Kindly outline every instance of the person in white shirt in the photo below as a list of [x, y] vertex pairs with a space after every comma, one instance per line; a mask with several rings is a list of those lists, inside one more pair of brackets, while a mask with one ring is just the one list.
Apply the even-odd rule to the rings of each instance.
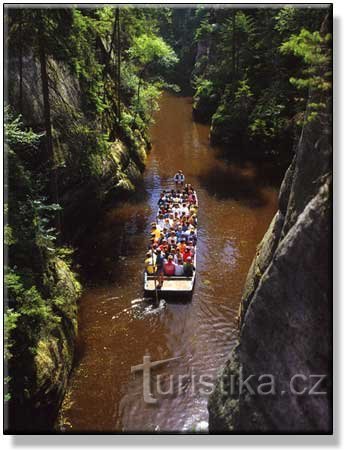
[[162, 230], [163, 230], [165, 222], [164, 217], [163, 219], [163, 214], [161, 214], [158, 216], [157, 223], [158, 227]]
[[182, 170], [180, 170], [175, 174], [174, 179], [175, 184], [176, 182], [176, 187], [180, 186], [179, 185], [183, 186], [184, 185], [185, 177]]
[[170, 234], [169, 238], [168, 239], [168, 243], [173, 246], [176, 246], [177, 241], [177, 237], [176, 236], [175, 231], [172, 231]]
[[181, 214], [185, 214], [185, 215], [187, 218], [190, 214], [189, 210], [186, 204], [187, 203], [184, 203], [181, 208]]
[[181, 257], [175, 265], [175, 276], [183, 276], [184, 272], [183, 263], [183, 261]]
[[181, 211], [181, 209], [179, 205], [179, 204], [176, 203], [176, 205], [175, 203], [172, 209], [172, 211], [174, 214], [174, 216], [176, 212], [178, 215]]

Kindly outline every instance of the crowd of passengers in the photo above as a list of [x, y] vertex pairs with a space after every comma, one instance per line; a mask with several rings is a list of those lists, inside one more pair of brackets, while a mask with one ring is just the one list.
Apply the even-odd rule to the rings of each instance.
[[157, 275], [160, 287], [163, 283], [163, 276], [192, 276], [195, 268], [193, 264], [197, 239], [197, 200], [195, 192], [191, 184], [185, 184], [182, 189], [174, 189], [170, 191], [162, 191], [158, 204], [158, 209], [157, 220], [151, 224], [151, 236], [145, 262], [145, 269], [149, 275]]

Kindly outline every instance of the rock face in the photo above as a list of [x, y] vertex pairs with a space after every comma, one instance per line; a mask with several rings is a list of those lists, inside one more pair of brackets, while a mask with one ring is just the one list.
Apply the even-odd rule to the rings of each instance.
[[[135, 190], [135, 183], [141, 179], [146, 160], [148, 145], [147, 139], [136, 127], [120, 126], [115, 118], [115, 113], [111, 111], [100, 117], [93, 115], [86, 104], [86, 96], [77, 77], [67, 65], [50, 58], [47, 65], [48, 69], [54, 157], [59, 168], [58, 181], [59, 202], [63, 209], [63, 232], [70, 237], [69, 242], [74, 244], [78, 239], [77, 228], [81, 234], [86, 224], [97, 216], [98, 211], [111, 197], [116, 199]], [[15, 376], [20, 380], [30, 380], [30, 385], [23, 395], [21, 390], [18, 402], [12, 401], [9, 409], [8, 428], [14, 431], [37, 430], [52, 430], [59, 407], [64, 395], [74, 356], [74, 343], [77, 333], [77, 302], [81, 291], [80, 286], [68, 266], [57, 257], [50, 265], [47, 275], [53, 288], [52, 297], [57, 299], [53, 309], [60, 321], [47, 329], [43, 326], [39, 341], [33, 351], [33, 356], [28, 356], [29, 363], [20, 371], [16, 369]], [[39, 59], [31, 53], [23, 55], [23, 93], [21, 105], [19, 105], [19, 90], [18, 59], [12, 57], [7, 61], [6, 80], [7, 101], [12, 106], [14, 111], [21, 111], [24, 124], [39, 132], [44, 131], [44, 112]], [[37, 159], [45, 161], [42, 157], [43, 149], [39, 148]], [[127, 107], [123, 105], [124, 116], [128, 114]]]
[[[77, 334], [78, 327], [77, 320], [77, 301], [81, 293], [81, 288], [79, 284], [64, 261], [57, 259], [52, 264], [51, 273], [54, 280], [56, 293], [61, 295], [61, 302], [56, 302], [55, 306], [57, 313], [60, 318], [60, 322], [42, 334], [42, 336], [38, 343], [34, 363], [36, 377], [35, 378], [36, 385], [32, 393], [34, 406], [34, 415], [36, 424], [38, 429], [51, 428], [54, 422], [61, 402], [65, 393], [70, 372], [72, 368], [74, 356], [74, 345]], [[28, 423], [33, 424], [32, 418]]]
[[5, 430], [12, 433], [31, 431], [47, 431], [52, 430], [60, 404], [65, 392], [74, 357], [74, 344], [77, 333], [77, 302], [81, 292], [81, 286], [67, 264], [61, 258], [55, 257], [50, 262], [46, 275], [48, 284], [53, 286], [51, 293], [53, 299], [49, 299], [54, 315], [50, 316], [50, 320], [41, 325], [40, 334], [32, 349], [22, 354], [19, 361], [10, 360], [10, 373], [14, 383], [12, 387], [14, 391], [5, 414]]
[[[304, 126], [295, 156], [284, 178], [279, 195], [279, 209], [259, 246], [248, 275], [241, 303], [239, 343], [232, 351], [209, 402], [210, 431], [239, 431], [328, 432], [332, 429], [331, 418], [331, 365], [332, 357], [331, 334], [331, 307], [330, 256], [331, 176], [332, 154], [330, 113], [322, 114], [314, 121], [308, 123]], [[249, 377], [251, 389], [241, 383]], [[310, 393], [310, 388], [321, 379], [319, 385]]]
[[[129, 114], [127, 106], [122, 104], [124, 123], [119, 124], [114, 111], [110, 109], [97, 114], [86, 95], [86, 89], [66, 63], [49, 58], [47, 63], [54, 155], [56, 164], [59, 168], [58, 173], [58, 184], [59, 202], [63, 208], [62, 217], [66, 236], [76, 238], [76, 220], [81, 225], [96, 216], [97, 210], [110, 197], [121, 196], [135, 190], [135, 184], [140, 181], [145, 165], [149, 143], [147, 137], [135, 127], [130, 127], [127, 122]], [[45, 133], [44, 120], [44, 110], [39, 60], [33, 53], [23, 55], [23, 86], [22, 105], [19, 104], [19, 89], [18, 58], [12, 57], [7, 61], [6, 88], [8, 97], [7, 101], [15, 111], [22, 113], [23, 123], [38, 132]], [[37, 158], [45, 159], [42, 152]], [[79, 226], [79, 231], [83, 230], [83, 226]]]

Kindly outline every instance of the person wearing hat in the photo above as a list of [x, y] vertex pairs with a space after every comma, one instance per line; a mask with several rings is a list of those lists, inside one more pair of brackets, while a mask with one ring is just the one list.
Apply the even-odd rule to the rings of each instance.
[[153, 275], [156, 271], [156, 258], [153, 252], [154, 251], [148, 251], [146, 254], [145, 264], [145, 268], [146, 272], [150, 275]]
[[160, 238], [161, 234], [161, 229], [156, 225], [158, 224], [154, 223], [151, 226], [151, 237], [153, 237], [157, 243]]
[[183, 259], [185, 263], [188, 259], [188, 258], [192, 258], [192, 255], [191, 250], [189, 246], [186, 246], [183, 254]]
[[178, 248], [179, 248], [181, 254], [184, 254], [186, 246], [186, 240], [187, 239], [183, 238], [180, 240], [180, 244], [178, 244]]
[[175, 174], [174, 179], [175, 184], [176, 182], [176, 187], [180, 186], [179, 185], [183, 186], [184, 185], [185, 177], [182, 170], [180, 170]]
[[194, 265], [193, 265], [191, 256], [189, 256], [184, 263], [183, 268], [184, 276], [191, 277], [193, 276], [193, 272], [195, 269]]

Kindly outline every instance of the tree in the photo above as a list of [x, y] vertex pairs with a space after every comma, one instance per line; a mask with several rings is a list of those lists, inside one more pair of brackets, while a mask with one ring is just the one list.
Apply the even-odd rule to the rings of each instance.
[[129, 55], [137, 67], [138, 71], [138, 84], [137, 91], [136, 114], [139, 114], [140, 96], [140, 91], [141, 85], [147, 77], [150, 77], [150, 71], [151, 67], [157, 66], [169, 67], [176, 63], [178, 60], [172, 48], [160, 37], [150, 34], [142, 34], [134, 39], [133, 43], [129, 51]]

